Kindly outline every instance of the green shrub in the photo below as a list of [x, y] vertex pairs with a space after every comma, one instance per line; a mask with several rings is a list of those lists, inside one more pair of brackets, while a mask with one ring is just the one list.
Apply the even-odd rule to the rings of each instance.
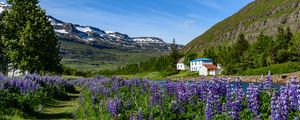
[[245, 71], [242, 71], [242, 72], [238, 74], [240, 75], [256, 75], [267, 74], [269, 70], [273, 74], [280, 74], [289, 73], [293, 72], [300, 71], [300, 62], [288, 62], [286, 63], [270, 65], [269, 67], [265, 67], [254, 69], [249, 69]]

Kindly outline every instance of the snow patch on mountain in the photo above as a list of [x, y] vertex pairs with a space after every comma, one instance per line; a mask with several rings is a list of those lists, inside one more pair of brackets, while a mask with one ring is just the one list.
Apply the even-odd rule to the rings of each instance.
[[154, 37], [135, 37], [137, 38], [133, 38], [133, 42], [134, 41], [141, 44], [146, 43], [151, 43], [162, 44], [166, 44], [162, 39]]
[[55, 32], [64, 34], [68, 34], [70, 32], [65, 31], [67, 30], [62, 29], [60, 30], [54, 30]]
[[106, 34], [115, 33], [114, 31], [105, 31]]
[[76, 26], [75, 28], [80, 31], [82, 32], [86, 32], [84, 33], [88, 32], [92, 32], [93, 31], [90, 27]]

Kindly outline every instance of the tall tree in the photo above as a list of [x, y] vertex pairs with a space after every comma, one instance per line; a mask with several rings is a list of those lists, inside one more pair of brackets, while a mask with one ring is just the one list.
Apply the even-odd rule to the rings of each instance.
[[60, 63], [61, 58], [59, 55], [59, 48], [60, 48], [58, 40], [50, 23], [45, 13], [38, 5], [38, 0], [8, 0], [8, 3], [12, 4], [11, 11], [3, 13], [3, 18], [1, 22], [5, 31], [2, 35], [1, 39], [6, 51], [6, 55], [13, 64], [15, 68], [21, 69], [23, 71], [28, 71], [31, 73], [62, 72], [62, 66]]
[[283, 27], [279, 27], [278, 30], [278, 32], [276, 36], [275, 45], [275, 49], [277, 50], [276, 57], [276, 62], [278, 63], [282, 63], [287, 61], [291, 59], [289, 56], [290, 56], [290, 53], [288, 49], [290, 44], [291, 43], [293, 38], [293, 34], [291, 32], [289, 27], [285, 28], [287, 29], [285, 31]]
[[246, 41], [245, 37], [243, 33], [241, 34], [240, 34], [238, 39], [234, 47], [236, 55], [238, 55], [236, 57], [241, 55], [249, 48], [249, 44], [247, 40]]
[[179, 59], [180, 59], [180, 55], [178, 51], [178, 47], [177, 47], [175, 39], [173, 39], [173, 43], [171, 45], [171, 49], [170, 58], [171, 62], [170, 60], [171, 66], [170, 64], [171, 69], [170, 67], [171, 70], [176, 70], [176, 64]]

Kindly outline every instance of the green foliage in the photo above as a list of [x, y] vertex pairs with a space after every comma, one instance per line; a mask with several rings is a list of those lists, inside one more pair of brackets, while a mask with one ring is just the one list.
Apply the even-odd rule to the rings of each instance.
[[[278, 32], [275, 38], [265, 35], [262, 33], [258, 36], [257, 41], [250, 45], [245, 39], [242, 33], [236, 43], [231, 46], [212, 48], [205, 50], [205, 56], [213, 59], [215, 63], [220, 63], [224, 68], [223, 73], [228, 75], [240, 73], [240, 75], [243, 71], [248, 70], [246, 74], [253, 74], [258, 75], [250, 69], [253, 69], [270, 66], [270, 65], [288, 62], [288, 61], [292, 61], [299, 62], [299, 53], [297, 52], [299, 49], [299, 39], [294, 37], [290, 30], [288, 26], [285, 31], [282, 27], [278, 27]], [[272, 73], [280, 73], [293, 72], [297, 69], [291, 68], [281, 69], [275, 70], [271, 70]], [[257, 72], [261, 75], [262, 73]], [[253, 70], [256, 71], [258, 70]]]
[[61, 62], [64, 66], [71, 68], [77, 69], [81, 71], [96, 71], [117, 70], [119, 66], [124, 66], [124, 64], [136, 64], [142, 62], [144, 62], [154, 57], [156, 57], [163, 54], [162, 52], [158, 52], [153, 50], [149, 50], [133, 49], [129, 50], [111, 49], [104, 49], [98, 48], [85, 44], [81, 43], [77, 43], [65, 40], [60, 40], [61, 44], [61, 51], [63, 58]]
[[172, 46], [171, 47], [171, 51], [169, 54], [157, 57], [151, 58], [150, 60], [136, 64], [128, 64], [123, 67], [121, 67], [117, 70], [113, 71], [107, 71], [109, 70], [103, 71], [99, 71], [98, 73], [102, 75], [101, 73], [105, 74], [118, 75], [133, 75], [139, 73], [151, 72], [160, 71], [163, 76], [171, 75], [177, 73], [176, 68], [177, 61], [183, 56], [178, 52], [178, 50], [174, 39]]
[[242, 75], [256, 75], [267, 74], [269, 70], [273, 73], [271, 74], [281, 74], [295, 72], [300, 71], [300, 62], [288, 62], [286, 63], [278, 64], [274, 64], [267, 67], [258, 68], [254, 69], [248, 69], [244, 71], [242, 71], [239, 73], [237, 74]]
[[59, 50], [60, 46], [54, 32], [53, 28], [43, 10], [38, 6], [37, 7], [38, 0], [11, 0], [7, 2], [13, 5], [10, 12], [4, 12], [1, 22], [2, 27], [0, 27], [6, 31], [2, 31], [1, 40], [4, 46], [6, 55], [13, 64], [15, 68], [21, 69], [23, 71], [28, 71], [31, 73], [47, 73], [45, 72], [54, 73], [52, 72], [58, 73], [62, 72], [62, 67], [60, 63], [61, 58], [59, 55]]

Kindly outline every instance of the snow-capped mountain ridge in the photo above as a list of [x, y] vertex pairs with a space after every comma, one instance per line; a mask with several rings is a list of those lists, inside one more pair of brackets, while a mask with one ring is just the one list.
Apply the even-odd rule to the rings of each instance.
[[[95, 27], [89, 26], [84, 26], [76, 24], [68, 23], [59, 20], [51, 16], [48, 16], [49, 20], [50, 21], [52, 26], [54, 27], [55, 31], [60, 38], [64, 38], [71, 39], [82, 42], [90, 43], [94, 45], [97, 44], [101, 44], [118, 45], [129, 48], [134, 48], [132, 47], [143, 49], [151, 49], [161, 51], [169, 51], [170, 49], [170, 44], [169, 44], [165, 42], [160, 38], [156, 37], [131, 37], [126, 34], [121, 33], [119, 32], [105, 31]], [[183, 46], [179, 46], [180, 49]]]

